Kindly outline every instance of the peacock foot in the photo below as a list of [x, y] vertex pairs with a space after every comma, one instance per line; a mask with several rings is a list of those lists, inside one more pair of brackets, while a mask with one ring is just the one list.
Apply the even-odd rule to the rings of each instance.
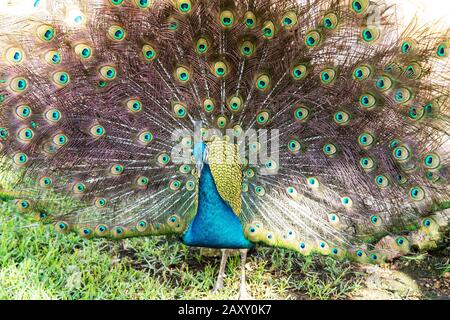
[[216, 294], [223, 289], [223, 280], [225, 276], [225, 272], [227, 260], [229, 255], [229, 251], [225, 249], [222, 249], [222, 255], [221, 262], [217, 279], [213, 288], [211, 292], [212, 294]]
[[255, 300], [255, 298], [248, 293], [246, 286], [241, 284], [240, 289], [239, 295], [238, 296], [238, 300]]

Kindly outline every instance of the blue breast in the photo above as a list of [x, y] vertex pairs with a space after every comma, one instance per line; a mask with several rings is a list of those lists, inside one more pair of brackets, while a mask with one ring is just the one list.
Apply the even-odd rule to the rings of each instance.
[[208, 165], [204, 164], [201, 174], [199, 184], [198, 207], [196, 215], [182, 239], [184, 244], [191, 246], [234, 249], [245, 248], [250, 248], [254, 245], [244, 237], [243, 230], [240, 220], [234, 213], [231, 208], [220, 196], [218, 192], [210, 169]]

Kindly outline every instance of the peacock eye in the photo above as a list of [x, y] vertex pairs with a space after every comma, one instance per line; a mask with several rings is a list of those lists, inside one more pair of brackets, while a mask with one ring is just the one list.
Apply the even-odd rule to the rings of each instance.
[[214, 111], [215, 105], [213, 100], [211, 99], [205, 99], [203, 103], [203, 106], [204, 110], [208, 113], [212, 113], [210, 112]]
[[343, 126], [347, 125], [350, 121], [350, 115], [346, 112], [342, 111], [338, 111], [340, 112], [335, 113], [333, 118], [335, 122], [339, 125]]
[[147, 187], [149, 183], [149, 179], [147, 177], [143, 176], [139, 176], [136, 181], [137, 181], [137, 185], [140, 187]]
[[383, 92], [387, 91], [391, 89], [393, 85], [393, 82], [391, 78], [387, 76], [380, 76], [375, 83], [376, 88], [382, 92]]
[[0, 139], [3, 140], [7, 139], [9, 135], [9, 131], [6, 129], [8, 128], [0, 127]]
[[225, 62], [221, 61], [218, 61], [214, 63], [213, 68], [213, 72], [216, 77], [221, 78], [226, 77], [224, 76], [228, 75], [229, 71], [228, 65]]
[[250, 11], [249, 11], [245, 13], [244, 18], [244, 25], [249, 29], [254, 29], [256, 26], [256, 17], [254, 13]]
[[367, 79], [371, 76], [373, 72], [371, 67], [366, 65], [361, 65], [355, 69], [353, 73], [353, 77], [354, 79], [359, 81], [363, 81]]
[[324, 27], [329, 30], [333, 30], [337, 28], [339, 21], [339, 20], [338, 16], [334, 13], [329, 13], [325, 15], [323, 21]]
[[257, 114], [256, 118], [258, 125], [265, 125], [269, 122], [270, 118], [270, 113], [267, 111], [261, 111]]
[[82, 194], [86, 192], [86, 185], [84, 183], [80, 182], [73, 184], [72, 191], [76, 194]]
[[265, 164], [265, 168], [270, 171], [273, 171], [278, 169], [278, 163], [276, 161], [272, 160], [267, 160]]
[[358, 250], [356, 253], [356, 254], [358, 257], [362, 257], [364, 254], [365, 253], [361, 250]]
[[148, 9], [152, 4], [153, 0], [134, 0], [135, 5], [139, 8], [142, 9]]
[[81, 230], [80, 235], [83, 237], [87, 237], [91, 236], [92, 232], [92, 230], [88, 228], [84, 228], [82, 229]]
[[338, 151], [336, 146], [334, 144], [330, 143], [323, 145], [323, 151], [326, 156], [331, 158], [335, 157]]
[[361, 147], [366, 149], [370, 148], [374, 145], [375, 141], [375, 139], [373, 135], [367, 132], [365, 132], [358, 137], [358, 142]]
[[323, 72], [320, 73], [320, 77], [322, 84], [327, 85], [328, 85], [332, 84], [336, 77], [336, 70], [332, 68], [327, 68], [321, 71]]
[[137, 99], [131, 99], [126, 102], [127, 109], [132, 113], [137, 113], [141, 111], [142, 111], [142, 104], [141, 100]]
[[440, 44], [439, 44], [436, 50], [436, 53], [439, 58], [444, 58], [449, 56], [449, 47], [446, 43], [442, 43]]
[[424, 227], [428, 228], [432, 225], [432, 221], [431, 220], [427, 218], [428, 219], [424, 219], [422, 223]]
[[107, 202], [105, 198], [96, 198], [94, 201], [94, 205], [98, 208], [102, 208], [106, 206]]
[[364, 12], [367, 8], [369, 4], [369, 0], [353, 0], [351, 3], [351, 7], [354, 12], [358, 14], [360, 14]]
[[241, 97], [239, 96], [235, 96], [230, 98], [229, 97], [227, 105], [228, 109], [232, 112], [240, 112], [243, 106], [243, 101]]
[[175, 0], [175, 6], [178, 10], [179, 12], [183, 14], [187, 14], [191, 12], [192, 10], [192, 2], [189, 0]]
[[437, 154], [431, 153], [427, 155], [426, 155], [424, 159], [424, 164], [426, 168], [431, 169], [435, 169], [439, 167], [440, 165], [440, 158]]
[[298, 18], [295, 12], [293, 11], [288, 11], [290, 12], [286, 12], [281, 18], [281, 25], [287, 30], [292, 30], [298, 23]]
[[250, 168], [246, 170], [245, 173], [246, 177], [249, 178], [253, 178], [255, 175], [255, 173], [253, 169]]
[[416, 62], [412, 62], [406, 67], [405, 72], [405, 76], [410, 79], [418, 79], [422, 76], [423, 70], [420, 64]]
[[199, 55], [203, 54], [207, 52], [209, 48], [209, 44], [207, 39], [203, 37], [197, 40], [196, 46], [196, 50]]
[[116, 237], [122, 237], [124, 234], [125, 230], [121, 227], [116, 227], [113, 232], [114, 233]]
[[186, 189], [189, 191], [193, 191], [195, 189], [196, 183], [192, 180], [188, 180], [186, 183]]
[[362, 38], [365, 43], [371, 44], [377, 40], [378, 40], [380, 36], [380, 32], [378, 28], [374, 26], [371, 26], [364, 28], [361, 33]]
[[307, 74], [307, 69], [306, 65], [302, 64], [297, 64], [299, 65], [295, 65], [291, 70], [291, 74], [295, 81], [296, 80], [300, 80], [304, 78]]
[[123, 41], [126, 37], [126, 33], [124, 29], [120, 26], [116, 25], [112, 25], [114, 26], [109, 27], [108, 31], [108, 35], [111, 40], [119, 42]]
[[187, 110], [186, 105], [182, 103], [178, 102], [179, 103], [174, 103], [172, 107], [173, 111], [173, 112], [176, 117], [181, 119], [186, 117], [188, 113]]
[[269, 20], [263, 23], [262, 30], [262, 34], [264, 38], [268, 40], [272, 39], [275, 35], [275, 26], [273, 22]]
[[90, 59], [92, 56], [93, 48], [85, 44], [79, 44], [75, 46], [75, 52], [81, 59], [86, 60]]
[[401, 53], [405, 55], [407, 55], [413, 53], [416, 45], [416, 43], [414, 40], [408, 39], [403, 42], [401, 48]]
[[142, 53], [145, 59], [145, 60], [150, 62], [155, 60], [157, 57], [157, 52], [154, 48], [154, 47], [148, 44], [144, 44], [142, 48]]
[[382, 175], [380, 175], [376, 177], [375, 180], [376, 183], [379, 188], [385, 188], [389, 186], [389, 180], [386, 176]]
[[353, 206], [353, 201], [350, 197], [346, 196], [345, 196], [341, 198], [341, 202], [344, 207], [349, 208]]
[[368, 172], [375, 168], [375, 163], [373, 159], [369, 157], [365, 157], [360, 160], [360, 164], [363, 169], [364, 170]]
[[289, 151], [293, 153], [293, 154], [297, 154], [300, 151], [301, 147], [301, 143], [297, 140], [293, 139], [289, 141], [288, 146]]
[[28, 157], [25, 153], [21, 152], [17, 153], [13, 156], [13, 161], [16, 165], [20, 167], [25, 166], [28, 162], [29, 158]]
[[43, 177], [41, 178], [40, 178], [39, 182], [39, 186], [43, 188], [49, 188], [51, 187], [53, 183], [51, 179], [52, 178], [47, 177]]
[[18, 131], [18, 138], [21, 142], [26, 143], [30, 142], [33, 138], [34, 137], [34, 133], [32, 129], [28, 128], [23, 128]]
[[185, 165], [180, 166], [179, 169], [180, 173], [185, 174], [189, 173], [191, 169], [190, 166], [185, 164]]
[[425, 115], [425, 111], [423, 107], [417, 106], [411, 106], [409, 109], [408, 115], [410, 119], [416, 121], [421, 120], [424, 116]]
[[96, 235], [101, 236], [105, 236], [108, 231], [108, 227], [102, 224], [98, 225], [95, 229], [95, 231]]
[[179, 27], [179, 21], [176, 19], [172, 17], [168, 19], [168, 30], [173, 31], [177, 31]]
[[396, 239], [396, 243], [400, 246], [404, 245], [406, 243], [406, 239], [404, 237], [400, 237]]
[[413, 187], [409, 190], [409, 194], [412, 200], [416, 201], [420, 201], [424, 199], [425, 197], [425, 193], [423, 189], [424, 188], [418, 187]]
[[252, 56], [255, 52], [255, 46], [252, 42], [247, 40], [247, 41], [242, 42], [240, 46], [240, 52], [243, 57], [247, 58]]
[[264, 187], [262, 186], [255, 186], [255, 193], [259, 196], [264, 196], [266, 192]]
[[261, 91], [267, 91], [270, 87], [270, 83], [271, 81], [269, 75], [265, 74], [261, 74], [263, 75], [258, 76], [255, 81], [256, 83], [256, 87]]
[[311, 30], [306, 34], [305, 41], [306, 46], [310, 48], [313, 48], [317, 46], [321, 43], [322, 39], [322, 36], [320, 32], [316, 30]]
[[170, 160], [170, 156], [166, 153], [161, 153], [157, 158], [158, 163], [163, 166], [168, 164]]
[[404, 104], [408, 102], [412, 97], [412, 93], [410, 89], [406, 88], [398, 88], [394, 93], [394, 100], [399, 104]]
[[308, 119], [310, 115], [310, 110], [305, 107], [300, 107], [296, 109], [295, 108], [294, 114], [295, 120], [299, 121], [300, 122], [304, 122]]
[[124, 0], [110, 0], [108, 1], [112, 4], [111, 5], [115, 6], [119, 6], [122, 5]]
[[292, 187], [288, 187], [287, 186], [286, 191], [288, 194], [289, 195], [293, 198], [295, 198], [298, 194], [298, 192], [294, 187], [290, 186]]
[[222, 115], [218, 117], [216, 121], [217, 126], [222, 129], [226, 127], [228, 124], [228, 118], [226, 116]]
[[52, 41], [55, 37], [56, 33], [55, 29], [51, 26], [46, 24], [43, 24], [38, 27], [36, 31], [37, 36], [40, 40], [44, 42], [48, 42]]
[[60, 53], [54, 50], [51, 50], [47, 52], [44, 57], [46, 62], [51, 65], [56, 65], [61, 63], [62, 59]]
[[121, 175], [124, 171], [124, 166], [120, 164], [115, 164], [111, 166], [110, 171], [112, 174], [118, 176], [116, 175]]
[[64, 233], [68, 231], [69, 227], [69, 226], [66, 222], [62, 221], [58, 222], [55, 226], [57, 231]]
[[13, 65], [17, 65], [23, 62], [25, 55], [24, 51], [20, 48], [16, 47], [11, 47], [6, 50], [5, 55], [6, 59], [9, 63]]
[[374, 108], [376, 105], [377, 101], [374, 95], [370, 93], [366, 93], [366, 94], [361, 95], [359, 99], [359, 105], [364, 109], [370, 110]]
[[110, 81], [114, 80], [117, 76], [117, 71], [115, 67], [113, 66], [107, 65], [102, 67], [101, 67], [99, 71], [101, 78], [106, 81]]
[[56, 134], [53, 138], [53, 142], [56, 146], [61, 147], [67, 144], [69, 140], [67, 136], [65, 134], [59, 133], [61, 134]]
[[410, 152], [406, 147], [400, 146], [398, 147], [396, 147], [393, 151], [393, 155], [396, 161], [402, 162], [407, 161], [410, 157]]
[[66, 86], [70, 81], [70, 77], [68, 73], [64, 71], [58, 71], [60, 72], [55, 72], [52, 77], [53, 81], [57, 86], [62, 87]]
[[146, 146], [153, 140], [153, 136], [151, 132], [149, 131], [143, 131], [138, 135], [138, 139], [141, 144], [145, 146]]
[[55, 124], [59, 122], [61, 119], [61, 113], [58, 109], [52, 108], [54, 109], [48, 109], [50, 110], [46, 111], [44, 116], [48, 123], [49, 122], [51, 124]]
[[314, 177], [309, 177], [311, 178], [307, 178], [307, 183], [310, 188], [317, 189], [319, 186], [320, 185], [318, 179]]
[[90, 128], [90, 134], [95, 138], [99, 138], [104, 136], [106, 132], [105, 131], [104, 127], [99, 124], [95, 125]]
[[21, 93], [25, 91], [28, 87], [28, 81], [26, 78], [22, 77], [19, 76], [12, 79], [11, 80], [9, 86], [12, 91], [16, 93]]
[[169, 186], [172, 191], [176, 191], [180, 189], [181, 185], [181, 182], [178, 180], [172, 180], [171, 182], [170, 180]]
[[220, 24], [225, 28], [232, 28], [235, 22], [235, 18], [234, 13], [230, 10], [223, 10], [220, 14], [219, 20], [220, 18]]
[[188, 68], [183, 66], [180, 66], [176, 68], [175, 73], [175, 79], [180, 82], [180, 83], [185, 84], [190, 81], [190, 72]]
[[19, 211], [24, 212], [26, 212], [30, 210], [31, 209], [31, 205], [30, 201], [23, 199], [16, 201], [16, 205]]

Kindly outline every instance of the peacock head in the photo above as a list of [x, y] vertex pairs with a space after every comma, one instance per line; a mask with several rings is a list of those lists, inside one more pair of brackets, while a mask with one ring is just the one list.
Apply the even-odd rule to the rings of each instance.
[[200, 141], [194, 145], [193, 153], [195, 161], [198, 174], [200, 175], [203, 167], [203, 164], [206, 162], [208, 151], [206, 143], [202, 141]]

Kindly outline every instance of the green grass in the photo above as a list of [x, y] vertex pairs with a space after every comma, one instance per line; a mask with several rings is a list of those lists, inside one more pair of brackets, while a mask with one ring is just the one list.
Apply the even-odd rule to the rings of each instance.
[[[0, 203], [0, 299], [233, 299], [237, 297], [239, 285], [240, 265], [239, 255], [229, 259], [224, 283], [225, 289], [218, 294], [212, 294], [211, 290], [218, 272], [220, 257], [210, 255], [207, 251], [194, 248], [189, 248], [173, 240], [162, 238], [145, 238], [127, 239], [121, 242], [112, 242], [104, 239], [85, 240], [74, 234], [62, 235], [55, 232], [51, 226], [43, 226], [31, 223], [14, 212], [13, 206], [7, 203]], [[355, 266], [324, 257], [303, 257], [296, 253], [265, 248], [259, 248], [251, 252], [246, 264], [248, 290], [256, 299], [343, 299], [359, 288], [363, 275], [355, 270]]]

